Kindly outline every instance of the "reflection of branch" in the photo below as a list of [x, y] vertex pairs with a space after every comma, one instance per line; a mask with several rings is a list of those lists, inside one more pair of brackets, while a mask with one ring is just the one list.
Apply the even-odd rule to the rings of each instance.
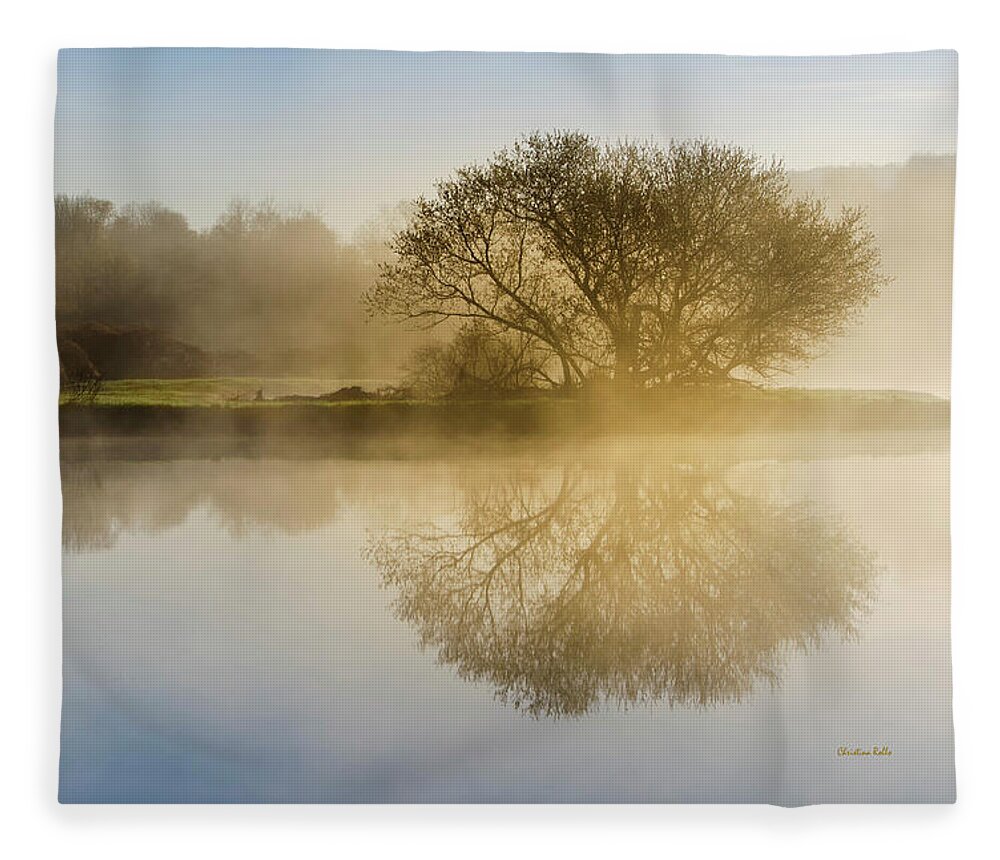
[[851, 634], [856, 614], [867, 604], [873, 564], [869, 553], [842, 532], [800, 505], [781, 507], [732, 492], [718, 477], [675, 466], [660, 476], [623, 471], [609, 481], [588, 473], [566, 471], [553, 495], [512, 478], [468, 494], [457, 532], [390, 535], [370, 545], [368, 553], [387, 582], [398, 588], [397, 612], [418, 627], [424, 642], [437, 648], [441, 659], [455, 664], [463, 676], [492, 681], [500, 697], [535, 714], [581, 714], [605, 699], [624, 703], [661, 698], [703, 706], [746, 696], [759, 680], [777, 682], [786, 653], [819, 641], [827, 630]]

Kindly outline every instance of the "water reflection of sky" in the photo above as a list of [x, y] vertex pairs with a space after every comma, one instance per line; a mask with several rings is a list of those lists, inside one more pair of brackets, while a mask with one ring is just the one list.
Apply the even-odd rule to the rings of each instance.
[[[953, 795], [948, 637], [947, 454], [926, 453], [725, 466], [726, 491], [780, 513], [808, 505], [873, 552], [880, 564], [874, 601], [858, 616], [856, 642], [831, 629], [814, 647], [784, 649], [777, 683], [763, 682], [702, 707], [680, 696], [610, 697], [574, 716], [525, 713], [497, 698], [498, 675], [439, 657], [449, 644], [440, 638], [418, 648], [427, 620], [399, 612], [405, 586], [365, 560], [365, 549], [386, 535], [429, 523], [454, 530], [469, 499], [516, 474], [503, 464], [249, 461], [64, 464], [66, 533], [65, 586], [65, 688], [61, 798], [65, 801], [768, 801], [946, 800]], [[549, 493], [562, 480], [566, 464], [549, 462], [540, 470], [520, 462], [517, 473]], [[843, 744], [892, 747], [885, 760], [847, 760], [835, 754]], [[597, 463], [583, 477], [598, 486], [614, 472]], [[779, 519], [765, 519], [765, 532], [791, 546]], [[596, 505], [602, 518], [614, 505], [613, 494]]]

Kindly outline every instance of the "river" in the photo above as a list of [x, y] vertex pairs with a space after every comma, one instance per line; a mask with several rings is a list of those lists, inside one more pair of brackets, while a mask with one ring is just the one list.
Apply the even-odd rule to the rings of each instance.
[[778, 456], [722, 446], [678, 450], [661, 440], [625, 440], [606, 445], [503, 456], [335, 459], [68, 459], [64, 461], [64, 700], [60, 792], [62, 802], [598, 802], [934, 802], [954, 798], [949, 639], [948, 456], [944, 444], [859, 446]]

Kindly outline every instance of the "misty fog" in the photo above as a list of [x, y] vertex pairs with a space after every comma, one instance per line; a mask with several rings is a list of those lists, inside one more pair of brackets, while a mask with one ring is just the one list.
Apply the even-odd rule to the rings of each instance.
[[[184, 216], [151, 201], [121, 207], [85, 196], [57, 200], [57, 317], [61, 327], [98, 322], [122, 328], [148, 328], [212, 354], [223, 354], [222, 369], [228, 373], [293, 374], [342, 378], [398, 379], [408, 356], [419, 345], [448, 335], [367, 317], [360, 299], [376, 278], [378, 263], [386, 257], [386, 242], [401, 219], [402, 206], [348, 237], [337, 235], [316, 212], [280, 209], [267, 202], [234, 201], [209, 229], [194, 231]], [[883, 271], [891, 280], [852, 331], [834, 343], [826, 356], [785, 379], [787, 384], [924, 391], [946, 396], [949, 388], [949, 362], [954, 156], [913, 157], [904, 165], [833, 167], [788, 174], [794, 192], [822, 196], [835, 212], [842, 206], [864, 206], [883, 256]]]

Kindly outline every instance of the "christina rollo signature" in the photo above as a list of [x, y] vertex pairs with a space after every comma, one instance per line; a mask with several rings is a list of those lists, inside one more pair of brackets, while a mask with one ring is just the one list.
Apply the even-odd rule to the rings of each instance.
[[887, 757], [893, 754], [892, 749], [886, 745], [867, 748], [854, 746], [841, 746], [837, 748], [837, 757]]

